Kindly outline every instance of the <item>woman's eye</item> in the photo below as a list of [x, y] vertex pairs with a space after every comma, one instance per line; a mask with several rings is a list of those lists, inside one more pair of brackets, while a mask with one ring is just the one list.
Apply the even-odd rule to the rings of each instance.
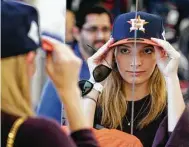
[[149, 54], [150, 54], [155, 50], [151, 48], [146, 48], [145, 50], [144, 48], [144, 53]]
[[129, 53], [129, 50], [125, 48], [124, 49], [120, 49], [120, 51], [122, 54], [126, 54]]

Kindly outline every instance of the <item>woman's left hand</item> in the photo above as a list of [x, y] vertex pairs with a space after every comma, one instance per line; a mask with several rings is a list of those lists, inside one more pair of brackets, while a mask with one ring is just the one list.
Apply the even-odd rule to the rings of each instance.
[[160, 47], [156, 46], [155, 47], [156, 56], [157, 64], [160, 70], [165, 77], [165, 78], [167, 77], [171, 77], [176, 75], [177, 76], [179, 61], [180, 57], [180, 53], [175, 50], [170, 43], [164, 40], [155, 38], [151, 38], [151, 40], [157, 43]]

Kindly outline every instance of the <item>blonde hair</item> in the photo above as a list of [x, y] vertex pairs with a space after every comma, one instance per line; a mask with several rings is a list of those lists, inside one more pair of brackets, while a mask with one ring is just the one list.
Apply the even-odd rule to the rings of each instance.
[[[102, 108], [102, 118], [101, 122], [105, 127], [112, 128], [117, 128], [119, 125], [122, 130], [122, 120], [124, 117], [127, 111], [127, 103], [124, 92], [123, 88], [124, 82], [119, 73], [120, 72], [112, 71], [111, 75], [110, 75], [106, 81], [103, 92], [100, 96], [99, 99], [98, 103]], [[166, 105], [166, 90], [164, 78], [160, 72], [157, 66], [156, 66], [152, 75], [150, 79], [149, 80], [149, 89], [151, 97], [151, 102], [150, 109], [148, 113], [137, 125], [140, 129], [146, 126], [156, 118], [164, 109]]]
[[2, 110], [7, 113], [18, 116], [30, 116], [34, 115], [34, 113], [31, 108], [30, 89], [29, 78], [26, 73], [26, 55], [20, 55], [18, 56], [1, 59], [1, 82], [2, 86], [1, 91], [1, 110]]

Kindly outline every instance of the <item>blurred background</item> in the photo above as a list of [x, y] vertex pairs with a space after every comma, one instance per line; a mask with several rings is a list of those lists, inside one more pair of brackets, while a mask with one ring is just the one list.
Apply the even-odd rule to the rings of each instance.
[[[41, 34], [47, 34], [53, 36], [62, 41], [72, 46], [76, 40], [73, 34], [73, 29], [75, 25], [77, 12], [82, 9], [84, 9], [93, 5], [98, 4], [103, 6], [110, 11], [113, 19], [118, 15], [122, 13], [133, 11], [135, 10], [135, 6], [136, 0], [66, 0], [21, 0], [32, 5], [38, 9], [40, 16]], [[139, 0], [138, 10], [145, 11], [149, 13], [157, 14], [163, 17], [166, 33], [165, 31], [165, 36], [168, 41], [181, 53], [181, 57], [180, 62], [178, 73], [183, 94], [185, 99], [188, 97], [189, 90], [188, 89], [189, 85], [188, 81], [189, 81], [189, 25], [189, 0]], [[33, 104], [34, 110], [40, 101], [41, 92], [47, 77], [44, 71], [44, 59], [45, 57], [43, 52], [39, 50], [38, 56], [36, 60], [37, 64], [37, 72], [33, 78], [32, 89]]]

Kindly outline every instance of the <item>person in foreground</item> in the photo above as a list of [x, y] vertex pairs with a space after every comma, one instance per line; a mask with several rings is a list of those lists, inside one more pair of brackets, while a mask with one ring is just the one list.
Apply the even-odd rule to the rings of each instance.
[[[164, 30], [162, 20], [159, 16], [154, 15], [143, 12], [137, 12], [137, 15], [135, 19], [135, 12], [129, 12], [131, 13], [120, 14], [115, 20], [112, 32], [112, 36], [108, 42], [102, 47], [91, 57], [88, 60], [88, 64], [91, 75], [89, 81], [85, 82], [92, 82], [93, 88], [87, 95], [83, 96], [85, 114], [90, 121], [90, 125], [96, 128], [114, 128], [131, 134], [131, 121], [132, 103], [134, 103], [133, 134], [140, 139], [144, 147], [175, 146], [182, 146], [187, 147], [189, 144], [188, 136], [189, 138], [189, 108], [185, 106], [179, 83], [179, 80], [177, 74], [178, 65], [180, 54], [164, 39]], [[99, 83], [94, 76], [95, 71], [100, 64], [113, 69], [108, 78]], [[106, 72], [102, 71], [100, 75], [102, 75]], [[135, 39], [135, 30], [137, 34]]]
[[[109, 12], [104, 8], [102, 6], [96, 5], [94, 6], [89, 7], [86, 9], [81, 9], [77, 12], [76, 19], [76, 24], [74, 27], [73, 31], [75, 38], [77, 42], [73, 47], [74, 53], [83, 61], [79, 77], [79, 79], [88, 79], [90, 75], [89, 74], [89, 70], [87, 64], [87, 59], [94, 54], [95, 50], [89, 47], [90, 46], [96, 49], [100, 48], [109, 39], [111, 32], [111, 16]], [[41, 101], [39, 105], [36, 113], [38, 115], [52, 118], [56, 120], [61, 124], [61, 122], [66, 125], [66, 121], [62, 104], [59, 98], [59, 96], [54, 85], [52, 81], [48, 79], [43, 88], [41, 96]]]
[[58, 124], [52, 120], [43, 118], [36, 117], [32, 109], [30, 94], [30, 81], [35, 71], [35, 61], [36, 51], [40, 46], [40, 42], [38, 22], [38, 17], [36, 9], [28, 5], [21, 3], [10, 1], [1, 1], [2, 25], [1, 23], [2, 37], [2, 41], [1, 68], [2, 66], [1, 81], [2, 86], [1, 93], [1, 122], [2, 130], [1, 139], [3, 147], [77, 147], [75, 146], [84, 147], [95, 147], [99, 146], [92, 133], [87, 121], [84, 117], [82, 108], [80, 104], [80, 92], [77, 83], [81, 64], [81, 60], [73, 54], [69, 47], [50, 38], [44, 38], [47, 40], [54, 46], [52, 54], [51, 53], [47, 55], [46, 66], [47, 73], [54, 83], [61, 99], [64, 104], [67, 115], [69, 126], [71, 132], [70, 136], [66, 135]]

